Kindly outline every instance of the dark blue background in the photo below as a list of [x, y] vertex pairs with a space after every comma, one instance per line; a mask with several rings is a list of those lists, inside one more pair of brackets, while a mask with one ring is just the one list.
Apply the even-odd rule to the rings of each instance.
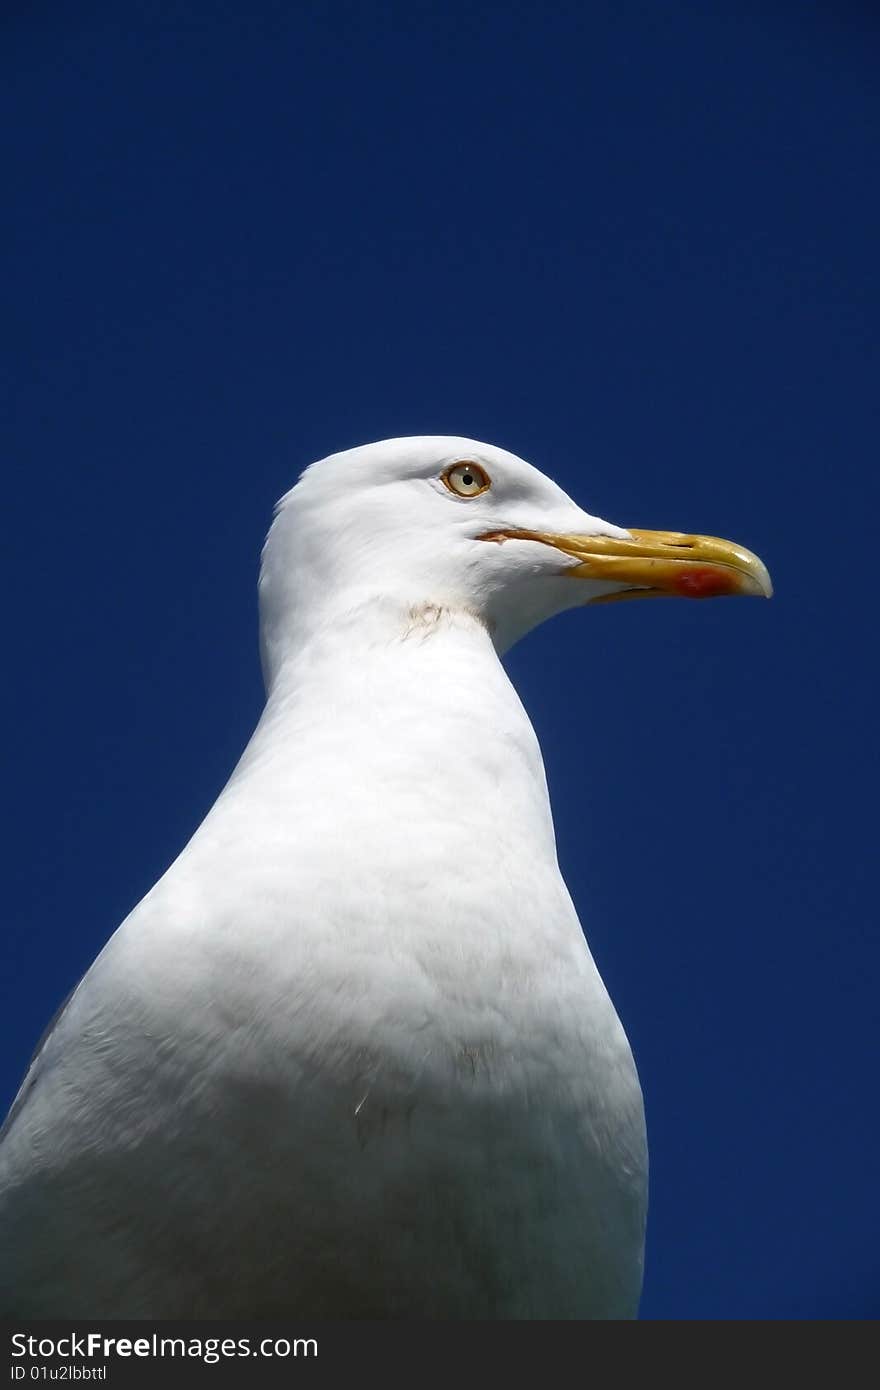
[[649, 1115], [653, 1187], [644, 1314], [649, 1317], [860, 1317], [878, 1312], [876, 1067], [875, 712], [866, 668], [876, 642], [878, 350], [878, 11], [853, 3], [303, 4], [20, 4], [5, 10], [0, 61], [4, 172], [5, 473], [7, 830], [3, 928], [2, 1087], [10, 1098], [42, 1025], [117, 924], [180, 849], [222, 786], [260, 711], [254, 580], [273, 501], [312, 457], [390, 434], [459, 432], [504, 445], [544, 468], [589, 509], [622, 524], [717, 532], [757, 549], [777, 581], [774, 602], [617, 604], [564, 617], [529, 638], [508, 663], [543, 741], [565, 873], [638, 1058]]

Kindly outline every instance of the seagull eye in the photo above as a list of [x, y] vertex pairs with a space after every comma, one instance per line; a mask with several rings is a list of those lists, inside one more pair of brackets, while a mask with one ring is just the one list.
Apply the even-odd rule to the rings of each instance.
[[463, 497], [473, 497], [479, 495], [490, 488], [490, 479], [482, 467], [470, 461], [455, 463], [443, 473], [442, 477], [444, 483], [451, 492]]

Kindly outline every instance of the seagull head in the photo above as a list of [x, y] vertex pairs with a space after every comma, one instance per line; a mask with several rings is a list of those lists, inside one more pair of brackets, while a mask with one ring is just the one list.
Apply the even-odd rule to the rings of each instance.
[[692, 599], [737, 594], [771, 596], [770, 576], [758, 557], [740, 545], [716, 537], [620, 527], [588, 513], [534, 466], [501, 448], [462, 437], [428, 436], [385, 440], [331, 455], [310, 466], [280, 503], [263, 553], [260, 587], [263, 660], [269, 677], [292, 642], [302, 641], [308, 628], [379, 608], [404, 615], [420, 611], [466, 613], [486, 626], [498, 650], [503, 652], [534, 626], [565, 609], [614, 599], [669, 595]]

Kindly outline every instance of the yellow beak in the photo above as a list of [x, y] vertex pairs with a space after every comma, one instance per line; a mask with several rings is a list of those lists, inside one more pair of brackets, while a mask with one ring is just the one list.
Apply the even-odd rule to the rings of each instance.
[[509, 530], [486, 533], [482, 539], [500, 543], [509, 540], [530, 540], [549, 545], [579, 561], [565, 571], [572, 578], [589, 578], [627, 587], [623, 590], [589, 600], [593, 602], [662, 595], [699, 598], [736, 594], [771, 597], [773, 590], [768, 570], [756, 555], [738, 544], [714, 537], [671, 532], [633, 529], [627, 539], [606, 536], [543, 533], [524, 530]]

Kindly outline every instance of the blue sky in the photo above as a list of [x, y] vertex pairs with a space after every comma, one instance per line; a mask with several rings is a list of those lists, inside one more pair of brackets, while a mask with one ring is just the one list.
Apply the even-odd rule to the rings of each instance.
[[733, 537], [761, 553], [777, 584], [774, 602], [616, 604], [559, 618], [514, 650], [508, 664], [544, 745], [564, 872], [636, 1053], [646, 1098], [653, 1168], [645, 1317], [853, 1318], [880, 1312], [877, 1245], [876, 715], [868, 667], [876, 635], [875, 485], [878, 396], [877, 14], [865, 4], [424, 4], [254, 3], [12, 6], [3, 22], [4, 238], [7, 735], [6, 913], [0, 945], [0, 1090], [11, 1099], [39, 1031], [113, 929], [181, 848], [221, 788], [260, 711], [255, 585], [259, 551], [275, 500], [313, 457], [373, 439], [409, 433], [462, 433], [506, 446], [546, 470], [589, 510], [624, 525], [704, 531]]

